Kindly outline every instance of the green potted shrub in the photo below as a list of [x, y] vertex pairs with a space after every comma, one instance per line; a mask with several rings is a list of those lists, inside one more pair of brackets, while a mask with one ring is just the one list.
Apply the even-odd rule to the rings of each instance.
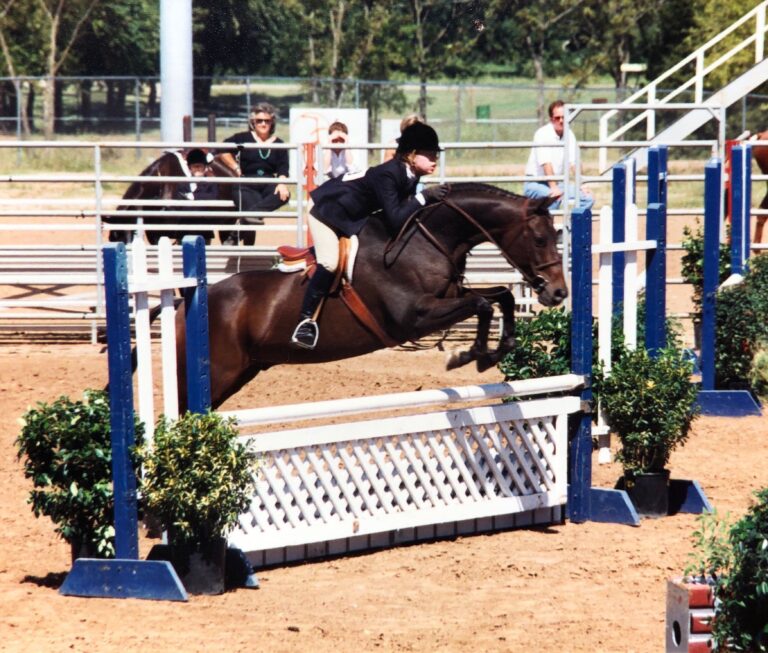
[[152, 441], [138, 448], [137, 457], [143, 466], [143, 475], [139, 483], [144, 509], [159, 520], [168, 533], [168, 548], [157, 547], [149, 556], [170, 559], [189, 593], [208, 594], [222, 593], [225, 587], [226, 534], [237, 522], [239, 515], [247, 509], [254, 492], [255, 454], [238, 440], [233, 420], [225, 420], [216, 413], [203, 414], [187, 413], [175, 422], [161, 417]]
[[[56, 532], [71, 545], [73, 560], [78, 557], [114, 557], [114, 505], [112, 483], [109, 399], [104, 391], [86, 390], [82, 401], [73, 401], [64, 395], [50, 404], [38, 403], [36, 408], [28, 410], [22, 418], [22, 430], [16, 441], [19, 459], [24, 459], [24, 475], [33, 481], [34, 489], [30, 492], [29, 502], [36, 517], [47, 515], [56, 525]], [[142, 433], [141, 425], [137, 424], [137, 439]]]
[[640, 514], [651, 516], [667, 515], [668, 509], [669, 471], [666, 466], [674, 449], [687, 441], [691, 424], [697, 414], [696, 400], [697, 388], [691, 381], [692, 362], [683, 358], [681, 351], [673, 346], [659, 351], [653, 358], [641, 347], [633, 351], [625, 349], [613, 364], [609, 375], [598, 372], [596, 382], [602, 407], [611, 431], [617, 435], [621, 443], [617, 458], [624, 470], [624, 486]]
[[715, 601], [715, 617], [712, 623], [714, 651], [739, 651], [768, 652], [768, 487], [756, 492], [756, 499], [742, 518], [731, 525], [713, 515], [701, 515], [701, 529], [694, 533], [695, 548], [694, 561], [685, 572], [695, 574], [694, 580], [704, 580], [713, 586]]

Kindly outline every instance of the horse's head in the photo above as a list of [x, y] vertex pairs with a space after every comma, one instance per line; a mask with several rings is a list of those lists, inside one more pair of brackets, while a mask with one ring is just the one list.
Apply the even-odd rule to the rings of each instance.
[[515, 225], [506, 229], [499, 243], [500, 248], [505, 252], [537, 294], [539, 302], [545, 306], [557, 306], [569, 295], [562, 265], [562, 257], [557, 248], [557, 234], [552, 217], [548, 210], [551, 200], [545, 198], [541, 200], [522, 200], [522, 215], [520, 221], [512, 221]]
[[[473, 216], [481, 232], [478, 236], [496, 245], [512, 265], [518, 269], [537, 294], [539, 302], [545, 306], [557, 306], [569, 295], [563, 273], [562, 258], [557, 249], [557, 236], [552, 217], [548, 210], [551, 199], [531, 200], [491, 186], [474, 184], [458, 184], [455, 189], [464, 188], [472, 198], [471, 202], [466, 204], [466, 211]], [[458, 197], [466, 193], [451, 193], [447, 203], [456, 198], [456, 204], [463, 203]]]

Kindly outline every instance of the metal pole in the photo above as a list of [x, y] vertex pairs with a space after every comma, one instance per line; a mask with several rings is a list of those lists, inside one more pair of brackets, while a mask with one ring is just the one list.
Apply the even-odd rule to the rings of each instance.
[[211, 406], [210, 358], [209, 347], [207, 282], [206, 275], [205, 242], [201, 236], [185, 236], [182, 241], [183, 269], [185, 278], [194, 278], [198, 281], [196, 287], [183, 289], [183, 295], [185, 300], [187, 381], [188, 411], [204, 414]]
[[702, 298], [702, 331], [701, 350], [702, 390], [715, 390], [715, 357], [716, 335], [715, 325], [716, 313], [716, 294], [719, 281], [720, 214], [721, 180], [722, 173], [720, 160], [712, 159], [705, 165], [705, 202], [704, 233], [703, 287]]
[[131, 463], [131, 450], [135, 441], [131, 352], [130, 315], [127, 267], [124, 243], [110, 244], [103, 250], [107, 296], [107, 329], [109, 372], [110, 417], [114, 503], [115, 551], [117, 558], [137, 560], [139, 556], [136, 480]]
[[[135, 138], [137, 142], [141, 141], [141, 126], [140, 103], [141, 84], [139, 79], [135, 77], [134, 88], [135, 99], [134, 104], [135, 130]], [[136, 148], [135, 153], [138, 160], [140, 157], [140, 148]]]
[[[591, 385], [593, 341], [592, 330], [592, 218], [590, 210], [577, 208], [571, 213], [572, 253], [571, 291], [573, 295], [571, 337], [572, 348], [571, 367], [572, 373], [585, 376], [585, 384], [581, 394], [581, 400], [586, 407], [593, 399]], [[592, 475], [592, 435], [591, 431], [592, 415], [586, 410], [580, 415], [576, 434], [571, 440], [569, 450], [570, 480], [568, 491], [568, 508], [570, 520], [577, 523], [589, 520], [591, 513], [591, 502], [590, 491]]]
[[161, 0], [160, 5], [161, 63], [161, 134], [164, 141], [183, 141], [182, 124], [183, 115], [194, 116], [193, 105], [192, 22], [192, 0]]

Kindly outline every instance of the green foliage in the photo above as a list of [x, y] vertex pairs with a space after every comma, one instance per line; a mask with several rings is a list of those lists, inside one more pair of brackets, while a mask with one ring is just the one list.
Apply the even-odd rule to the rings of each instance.
[[498, 365], [506, 380], [518, 380], [570, 373], [571, 344], [570, 340], [571, 314], [562, 307], [551, 309], [545, 309], [537, 313], [531, 319], [517, 320], [515, 324], [515, 347]]
[[[751, 257], [743, 282], [718, 292], [716, 300], [716, 320], [715, 385], [720, 388], [742, 387], [750, 385], [754, 392], [764, 395], [768, 392], [765, 357], [760, 355], [768, 339], [768, 256]], [[695, 322], [701, 322], [701, 307], [703, 287], [703, 236], [700, 226], [695, 232], [685, 227], [683, 245], [686, 252], [682, 260], [682, 277], [694, 287], [693, 300], [696, 307]], [[731, 273], [729, 246], [721, 243], [719, 257], [719, 283], [725, 281]]]
[[739, 651], [762, 652], [768, 651], [768, 487], [756, 492], [756, 499], [745, 516], [727, 529], [715, 516], [701, 519], [702, 529], [694, 534], [694, 543], [700, 554], [695, 567], [698, 572], [710, 574], [714, 580], [714, 589], [716, 600], [716, 617], [713, 623], [713, 634], [717, 651]]
[[[16, 441], [19, 459], [24, 458], [24, 476], [32, 480], [35, 488], [30, 494], [29, 502], [36, 517], [46, 515], [57, 525], [56, 530], [66, 542], [81, 544], [104, 557], [114, 556], [113, 501], [109, 401], [105, 392], [86, 389], [83, 401], [72, 401], [64, 395], [51, 404], [41, 403], [24, 413], [22, 430]], [[137, 426], [137, 438], [143, 431]]]
[[691, 383], [692, 363], [682, 358], [680, 351], [674, 347], [661, 350], [653, 359], [643, 347], [634, 351], [625, 350], [611, 368], [610, 376], [596, 375], [595, 382], [609, 426], [620, 438], [622, 447], [616, 458], [627, 472], [641, 473], [662, 471], [668, 462], [672, 451], [687, 440], [691, 424], [697, 413], [695, 403], [698, 389]]
[[754, 392], [760, 396], [768, 396], [768, 349], [764, 342], [755, 354], [753, 358], [749, 379], [750, 385]]
[[[517, 320], [515, 324], [515, 347], [499, 364], [499, 368], [505, 375], [505, 380], [517, 380], [569, 373], [571, 360], [571, 313], [566, 311], [564, 307], [540, 310], [531, 319]], [[611, 360], [617, 360], [624, 348], [623, 324], [621, 314], [617, 313], [612, 316], [611, 350]], [[668, 319], [665, 326], [667, 342], [670, 346], [680, 347], [679, 324]], [[643, 298], [638, 305], [636, 341], [643, 342], [645, 337], [645, 317], [646, 305]], [[593, 341], [597, 343], [597, 320], [593, 325]], [[593, 352], [593, 365], [598, 366], [596, 343]]]
[[688, 576], [693, 576], [695, 580], [704, 581], [710, 578], [716, 579], [721, 569], [726, 568], [730, 564], [731, 552], [727, 544], [728, 524], [727, 518], [721, 518], [715, 509], [711, 512], [701, 513], [697, 518], [699, 522], [699, 529], [693, 532], [694, 551], [689, 554], [690, 563], [683, 572]]
[[[692, 298], [696, 314], [693, 319], [700, 322], [701, 316], [703, 289], [703, 269], [704, 251], [703, 232], [700, 222], [697, 223], [695, 231], [686, 225], [683, 229], [683, 236], [682, 246], [685, 252], [682, 258], [681, 274], [685, 282], [693, 286], [693, 293]], [[719, 283], [723, 282], [729, 277], [731, 270], [731, 263], [730, 250], [727, 243], [721, 243], [719, 251]]]
[[750, 259], [748, 271], [742, 283], [718, 293], [716, 309], [716, 331], [715, 382], [718, 387], [742, 387], [752, 380], [755, 384], [752, 390], [765, 392], [765, 386], [759, 382], [759, 371], [752, 369], [758, 353], [768, 341], [768, 256], [757, 256]]
[[198, 544], [226, 534], [249, 504], [254, 492], [255, 454], [246, 446], [238, 442], [233, 420], [225, 420], [218, 414], [210, 412], [206, 414], [188, 413], [173, 423], [162, 417], [155, 432], [153, 445], [144, 445], [137, 450], [137, 456], [144, 468], [144, 476], [140, 483], [140, 488], [147, 511], [157, 516], [171, 533], [172, 544]]

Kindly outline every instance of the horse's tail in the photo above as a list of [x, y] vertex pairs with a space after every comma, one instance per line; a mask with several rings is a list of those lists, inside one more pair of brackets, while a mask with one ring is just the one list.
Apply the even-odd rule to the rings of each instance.
[[[163, 307], [162, 305], [158, 305], [149, 310], [149, 321], [150, 325], [154, 322], [160, 313]], [[132, 375], [137, 370], [137, 347], [134, 345], [131, 350], [131, 369]], [[184, 299], [180, 298], [174, 298], [174, 309], [178, 309], [183, 300]], [[109, 393], [109, 383], [104, 387], [104, 392]]]

